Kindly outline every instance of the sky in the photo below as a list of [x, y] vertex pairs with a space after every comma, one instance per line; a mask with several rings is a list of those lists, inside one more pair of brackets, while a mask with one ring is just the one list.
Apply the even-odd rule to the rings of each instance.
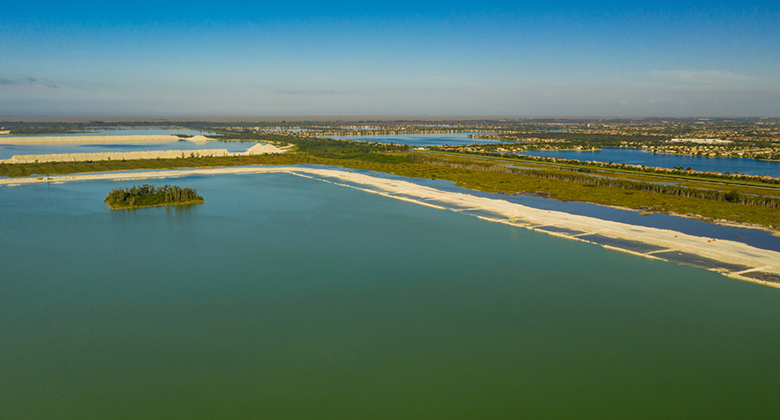
[[510, 2], [417, 1], [413, 2], [245, 2], [151, 1], [141, 0], [132, 2], [6, 2], [0, 9], [0, 116], [399, 116], [472, 116], [521, 117], [550, 116], [780, 116], [780, 2], [586, 2], [582, 1]]

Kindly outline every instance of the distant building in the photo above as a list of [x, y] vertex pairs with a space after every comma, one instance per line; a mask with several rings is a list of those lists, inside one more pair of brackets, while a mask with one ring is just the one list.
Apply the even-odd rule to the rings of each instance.
[[685, 143], [708, 144], [728, 144], [733, 142], [731, 140], [711, 139], [689, 138], [674, 138], [669, 141], [675, 143]]

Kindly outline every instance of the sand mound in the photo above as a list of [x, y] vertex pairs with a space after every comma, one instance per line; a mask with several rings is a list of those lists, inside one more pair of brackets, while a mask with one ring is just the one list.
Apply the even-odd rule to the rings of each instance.
[[199, 144], [204, 144], [210, 141], [213, 141], [213, 139], [208, 138], [202, 135], [198, 135], [185, 139], [187, 140], [194, 143]]
[[249, 148], [246, 152], [242, 153], [244, 155], [256, 155], [278, 153], [284, 153], [286, 150], [277, 147], [269, 144], [261, 144], [259, 143]]

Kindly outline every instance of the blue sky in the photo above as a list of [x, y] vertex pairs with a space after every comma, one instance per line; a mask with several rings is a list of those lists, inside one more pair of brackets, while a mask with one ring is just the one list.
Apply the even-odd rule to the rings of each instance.
[[780, 6], [773, 2], [630, 3], [624, 2], [401, 2], [372, 4], [367, 2], [171, 2], [161, 5], [154, 1], [129, 2], [4, 4], [0, 21], [0, 115], [336, 116], [780, 116]]

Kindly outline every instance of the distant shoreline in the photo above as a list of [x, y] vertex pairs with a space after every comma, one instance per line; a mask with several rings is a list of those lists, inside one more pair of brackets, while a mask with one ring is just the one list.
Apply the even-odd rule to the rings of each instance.
[[502, 200], [454, 192], [443, 191], [406, 181], [369, 176], [344, 170], [311, 168], [292, 166], [257, 166], [253, 167], [234, 167], [70, 175], [0, 179], [0, 185], [13, 186], [51, 182], [55, 183], [100, 180], [137, 180], [153, 178], [174, 178], [197, 175], [285, 173], [314, 179], [431, 207], [467, 213], [486, 220], [524, 228], [564, 238], [599, 244], [604, 247], [654, 259], [678, 262], [715, 271], [732, 278], [780, 288], [780, 253], [755, 247], [735, 241], [710, 239], [670, 230], [633, 225], [563, 212], [538, 209]]

